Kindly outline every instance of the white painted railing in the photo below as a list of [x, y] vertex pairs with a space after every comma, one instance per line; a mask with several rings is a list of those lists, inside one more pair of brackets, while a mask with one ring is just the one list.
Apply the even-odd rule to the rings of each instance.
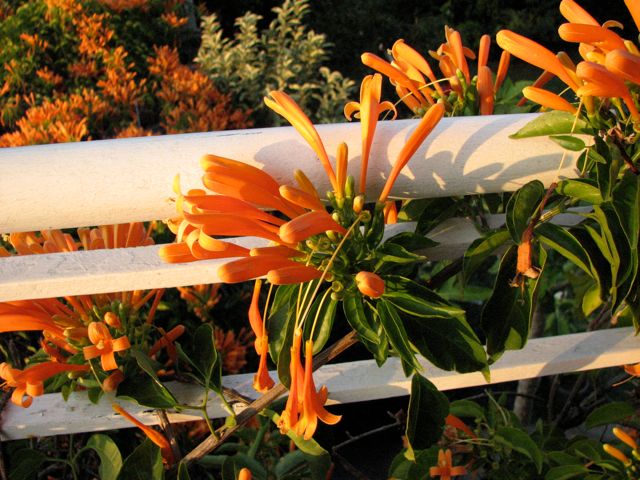
[[[321, 191], [329, 187], [317, 159], [292, 128], [276, 128], [13, 148], [0, 151], [0, 233], [163, 219], [173, 215], [171, 182], [176, 174], [181, 174], [183, 188], [199, 187], [201, 174], [198, 161], [203, 154], [214, 153], [262, 167], [282, 182], [291, 182], [293, 169], [302, 168]], [[414, 157], [397, 182], [392, 195], [404, 198], [421, 198], [514, 190], [534, 178], [548, 184], [558, 178], [575, 176], [575, 156], [567, 155], [553, 142], [545, 138], [512, 140], [507, 137], [532, 119], [532, 115], [444, 118]], [[216, 282], [217, 260], [175, 265], [162, 264], [157, 255], [157, 246], [137, 248], [0, 258], [0, 301], [167, 287]], [[492, 383], [639, 362], [640, 350], [630, 330], [621, 329], [532, 340], [523, 351], [509, 352], [492, 367]], [[129, 427], [112, 414], [108, 397], [98, 405], [90, 405], [82, 393], [73, 393], [67, 403], [57, 394], [39, 396], [28, 410], [9, 405], [1, 414], [0, 438], [4, 439]], [[352, 402], [407, 394], [409, 385], [395, 359], [391, 359], [379, 370], [373, 360], [324, 366], [318, 373], [318, 382], [328, 385], [333, 402]], [[397, 121], [379, 123], [369, 168], [369, 187], [373, 193], [380, 190], [391, 164], [416, 121]], [[431, 237], [442, 244], [426, 252], [431, 259], [457, 258], [478, 234], [470, 221], [458, 218], [444, 223]], [[360, 124], [319, 125], [319, 131], [329, 152], [335, 152], [339, 143], [345, 140], [350, 150], [350, 172], [355, 173], [359, 170]], [[441, 390], [486, 384], [480, 373], [462, 375], [425, 366], [425, 373]], [[255, 395], [250, 386], [252, 375], [225, 376], [224, 384], [250, 396]], [[183, 385], [174, 385], [176, 395], [186, 402], [196, 402], [197, 389]], [[149, 424], [157, 423], [157, 418], [141, 409], [131, 408]], [[226, 414], [214, 400], [210, 415], [219, 416]], [[173, 415], [175, 421], [194, 419], [182, 413]], [[253, 246], [262, 240], [242, 239]], [[560, 221], [570, 224], [573, 216], [569, 215]], [[494, 216], [491, 221], [498, 225], [502, 219]]]

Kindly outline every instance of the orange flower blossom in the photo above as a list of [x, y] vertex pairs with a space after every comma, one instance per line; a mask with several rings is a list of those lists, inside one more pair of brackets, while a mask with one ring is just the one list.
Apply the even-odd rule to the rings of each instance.
[[447, 449], [446, 451], [441, 449], [438, 453], [438, 465], [430, 468], [429, 473], [431, 477], [440, 477], [441, 480], [449, 480], [453, 477], [462, 475], [466, 475], [467, 472], [465, 466], [453, 466], [451, 450]]

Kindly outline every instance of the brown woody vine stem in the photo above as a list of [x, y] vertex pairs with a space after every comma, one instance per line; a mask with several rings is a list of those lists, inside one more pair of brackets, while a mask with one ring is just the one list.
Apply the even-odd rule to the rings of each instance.
[[[243, 425], [287, 391], [285, 386], [279, 383], [263, 395], [251, 403], [236, 416], [236, 424], [229, 427], [225, 426], [221, 427], [216, 431], [218, 438], [211, 435], [196, 447], [183, 458], [183, 463], [187, 465], [200, 459], [217, 448], [239, 429]], [[358, 341], [356, 332], [352, 331], [332, 345], [316, 356], [313, 363], [313, 369], [314, 371], [320, 367], [333, 359]]]

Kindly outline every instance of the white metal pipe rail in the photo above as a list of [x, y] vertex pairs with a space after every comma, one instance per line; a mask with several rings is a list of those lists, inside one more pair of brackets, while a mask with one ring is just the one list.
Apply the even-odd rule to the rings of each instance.
[[[171, 186], [174, 175], [180, 173], [184, 188], [200, 187], [199, 157], [212, 153], [260, 166], [282, 182], [292, 182], [293, 169], [302, 168], [321, 191], [328, 189], [327, 179], [312, 151], [291, 127], [270, 129], [205, 133], [15, 148], [0, 151], [0, 233], [162, 219], [174, 215]], [[575, 176], [575, 155], [565, 155], [558, 145], [545, 138], [512, 140], [507, 137], [532, 119], [534, 115], [444, 118], [400, 176], [392, 195], [410, 199], [514, 190], [534, 178], [548, 184], [559, 178]], [[0, 258], [0, 301], [174, 286], [215, 282], [216, 260], [179, 265], [164, 265], [157, 257], [157, 246], [139, 248]], [[532, 340], [523, 351], [509, 352], [491, 368], [493, 383], [640, 361], [640, 349], [630, 329], [605, 331]], [[108, 398], [96, 406], [90, 405], [82, 393], [74, 393], [66, 404], [58, 393], [37, 398], [26, 411], [10, 404], [1, 414], [0, 439], [128, 427], [111, 413]], [[318, 374], [318, 383], [327, 383], [333, 401], [344, 403], [407, 394], [409, 384], [394, 358], [379, 370], [372, 361], [324, 366]], [[397, 121], [379, 123], [369, 168], [369, 187], [372, 193], [379, 191], [392, 162], [417, 121]], [[433, 260], [458, 256], [478, 234], [470, 221], [456, 218], [442, 225], [433, 237], [442, 244], [427, 252]], [[358, 173], [360, 150], [360, 125], [356, 123], [317, 126], [329, 153], [335, 152], [339, 143], [345, 140], [350, 148], [350, 173]], [[441, 390], [486, 384], [480, 373], [462, 375], [425, 366], [425, 372]], [[227, 376], [224, 384], [250, 395], [251, 375]], [[187, 402], [197, 397], [196, 388], [176, 385], [177, 395]], [[131, 410], [141, 415], [146, 423], [157, 423], [157, 419], [140, 408]], [[218, 404], [212, 403], [212, 416], [224, 415]], [[176, 422], [194, 418], [176, 414]], [[243, 239], [254, 246], [254, 239]]]

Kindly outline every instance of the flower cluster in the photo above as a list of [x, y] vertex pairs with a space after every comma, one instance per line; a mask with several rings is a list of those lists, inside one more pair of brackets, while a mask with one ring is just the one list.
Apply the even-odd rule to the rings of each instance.
[[[368, 161], [379, 115], [386, 110], [396, 111], [390, 102], [381, 102], [381, 76], [376, 74], [364, 78], [359, 101], [346, 104], [345, 113], [349, 119], [356, 111], [362, 125], [362, 151], [360, 181], [358, 186], [348, 172], [348, 147], [343, 142], [336, 153], [335, 168], [316, 129], [298, 105], [286, 93], [274, 91], [264, 100], [270, 108], [288, 120], [307, 142], [319, 159], [333, 188], [326, 200], [331, 213], [307, 176], [300, 170], [295, 172], [296, 185], [281, 185], [266, 172], [238, 161], [208, 154], [201, 161], [204, 189], [194, 189], [182, 194], [178, 178], [174, 185], [178, 216], [167, 223], [177, 237], [177, 243], [161, 247], [160, 255], [167, 262], [180, 262], [220, 258], [234, 258], [219, 268], [218, 275], [223, 282], [234, 283], [265, 276], [270, 286], [263, 316], [260, 306], [263, 280], [256, 281], [249, 311], [249, 322], [256, 339], [253, 345], [261, 360], [253, 383], [257, 391], [265, 392], [275, 384], [268, 371], [267, 358], [270, 352], [268, 313], [279, 301], [280, 293], [272, 295], [274, 285], [299, 289], [297, 305], [292, 313], [291, 340], [288, 355], [288, 379], [290, 394], [279, 424], [283, 432], [293, 430], [306, 438], [313, 436], [318, 420], [332, 425], [340, 419], [323, 408], [327, 398], [326, 388], [316, 389], [313, 379], [313, 356], [320, 342], [314, 342], [316, 329], [327, 330], [318, 323], [319, 310], [339, 301], [344, 289], [359, 291], [364, 298], [379, 299], [385, 291], [385, 281], [374, 271], [381, 266], [375, 259], [375, 251], [380, 245], [385, 220], [393, 222], [395, 205], [389, 198], [393, 184], [412, 155], [444, 114], [444, 107], [440, 102], [431, 106], [402, 149], [372, 210], [367, 208], [366, 183]], [[215, 236], [250, 236], [265, 239], [265, 247], [247, 248]], [[301, 358], [304, 339], [304, 366]]]
[[[401, 39], [395, 42], [391, 50], [393, 61], [390, 63], [372, 53], [363, 53], [361, 62], [388, 77], [401, 100], [415, 113], [421, 115], [439, 100], [450, 115], [474, 114], [489, 115], [493, 113], [497, 95], [506, 77], [510, 59], [509, 52], [503, 52], [495, 76], [488, 65], [491, 38], [488, 34], [481, 37], [477, 55], [470, 49], [464, 46], [459, 32], [452, 28], [445, 27], [445, 42], [434, 51], [429, 51], [429, 55], [438, 63], [441, 78], [434, 72], [426, 58]], [[476, 75], [472, 77], [468, 60], [477, 60]]]

